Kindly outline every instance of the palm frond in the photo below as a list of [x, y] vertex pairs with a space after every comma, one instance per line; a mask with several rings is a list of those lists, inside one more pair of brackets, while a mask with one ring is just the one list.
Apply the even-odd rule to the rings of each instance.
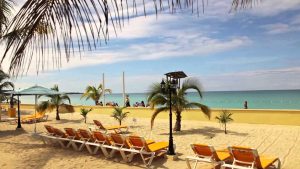
[[184, 81], [182, 85], [181, 92], [185, 92], [190, 89], [196, 90], [200, 97], [202, 98], [203, 96], [201, 90], [202, 89], [200, 81], [196, 78], [188, 78], [185, 80]]
[[9, 18], [11, 16], [13, 7], [15, 3], [13, 0], [0, 0], [0, 39], [2, 36], [3, 30], [4, 30], [8, 27], [9, 21], [8, 17]]
[[211, 115], [211, 111], [209, 107], [200, 103], [194, 102], [190, 102], [192, 103], [189, 103], [185, 106], [188, 108], [193, 108], [195, 107], [200, 108], [203, 113], [210, 119]]
[[0, 86], [0, 90], [4, 89], [5, 88], [10, 88], [14, 89], [14, 84], [11, 82], [6, 81], [6, 82], [1, 83]]
[[[2, 64], [5, 58], [10, 57], [9, 73], [15, 75], [22, 73], [26, 73], [31, 65], [32, 61], [35, 61], [37, 72], [45, 69], [48, 63], [52, 63], [53, 68], [61, 68], [62, 55], [65, 55], [67, 61], [69, 61], [71, 55], [77, 52], [80, 54], [84, 51], [93, 50], [100, 46], [103, 40], [106, 44], [109, 39], [109, 29], [112, 29], [117, 35], [117, 28], [121, 29], [125, 18], [129, 19], [132, 16], [137, 15], [137, 2], [133, 0], [132, 3], [127, 1], [87, 0], [36, 0], [26, 1], [8, 26], [7, 16], [10, 12], [11, 4], [12, 0], [0, 0], [7, 4], [3, 11], [3, 16], [0, 29], [3, 30], [2, 25], [7, 28], [7, 33], [12, 33], [5, 48], [1, 62]], [[153, 6], [149, 8], [154, 10], [157, 16], [161, 10], [169, 9], [170, 13], [175, 13], [177, 9], [189, 8], [192, 12], [196, 11], [198, 15], [202, 8], [203, 13], [207, 1], [201, 0], [171, 0], [169, 1], [159, 0], [153, 2]], [[236, 9], [239, 7], [244, 8], [251, 5], [259, 0], [233, 0], [231, 8]], [[148, 9], [148, 4], [142, 1], [144, 15], [146, 16], [146, 6]], [[36, 52], [39, 55], [31, 55]], [[133, 11], [131, 15], [129, 10]], [[19, 37], [16, 33], [21, 34]]]
[[152, 115], [151, 118], [151, 131], [154, 125], [154, 121], [158, 114], [164, 111], [170, 110], [166, 107], [162, 107], [155, 109], [155, 110]]
[[235, 11], [239, 9], [240, 7], [240, 9], [244, 9], [250, 7], [251, 7], [256, 4], [260, 2], [262, 0], [233, 0], [232, 3], [232, 10], [236, 10]]

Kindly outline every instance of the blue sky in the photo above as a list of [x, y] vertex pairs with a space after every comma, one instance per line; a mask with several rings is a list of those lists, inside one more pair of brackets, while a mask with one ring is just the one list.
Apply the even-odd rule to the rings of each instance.
[[57, 83], [62, 91], [83, 91], [87, 85], [95, 85], [102, 82], [102, 73], [105, 73], [106, 87], [112, 89], [115, 94], [122, 91], [122, 71], [126, 73], [126, 92], [146, 92], [149, 86], [154, 82], [159, 82], [166, 72], [182, 70], [189, 76], [199, 78], [205, 91], [210, 91], [283, 89], [300, 89], [300, 47], [300, 0], [264, 0], [259, 4], [251, 9], [229, 13], [231, 1], [210, 0], [203, 15], [198, 16], [186, 10], [176, 14], [162, 13], [156, 18], [155, 14], [135, 17], [125, 24], [122, 30], [117, 30], [118, 36], [110, 34], [111, 38], [107, 45], [103, 45], [95, 51], [83, 53], [81, 58], [76, 54], [68, 63], [63, 59], [62, 67], [59, 71], [49, 68], [37, 76], [34, 63], [32, 64], [28, 74], [13, 80], [17, 88], [24, 88], [37, 84], [50, 87]]

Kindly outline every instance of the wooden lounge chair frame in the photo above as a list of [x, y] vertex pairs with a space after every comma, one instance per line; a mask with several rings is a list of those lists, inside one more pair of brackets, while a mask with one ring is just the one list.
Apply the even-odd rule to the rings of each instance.
[[[224, 164], [222, 165], [222, 169], [224, 169], [227, 167], [231, 168], [232, 169], [266, 169], [272, 166], [273, 168], [276, 167], [276, 169], [280, 169], [281, 167], [281, 162], [279, 158], [272, 158], [272, 159], [268, 164], [267, 166], [263, 167], [261, 164], [261, 160], [263, 160], [263, 158], [260, 158], [260, 157], [257, 150], [252, 148], [238, 147], [234, 147], [229, 146], [228, 149], [230, 153], [233, 158], [233, 163], [231, 164]], [[246, 162], [246, 160], [241, 160], [236, 153], [241, 153], [243, 157], [241, 158], [248, 158]], [[277, 161], [277, 166], [275, 166], [275, 164]], [[253, 160], [248, 160], [251, 159]]]
[[[128, 133], [128, 126], [112, 126], [106, 127], [108, 126], [103, 126], [101, 122], [97, 120], [93, 120], [94, 123], [98, 130], [99, 129], [100, 131], [104, 131], [106, 133], [110, 130], [112, 130], [116, 133], [122, 133], [124, 132]], [[122, 131], [122, 129], [125, 129], [125, 131]]]
[[[192, 169], [190, 162], [191, 161], [195, 161], [195, 163], [193, 169], [196, 169], [199, 162], [211, 163], [212, 164], [214, 168], [218, 167], [223, 164], [225, 163], [225, 162], [221, 160], [218, 156], [217, 152], [214, 148], [214, 147], [210, 145], [196, 144], [192, 144], [190, 145], [194, 153], [194, 156], [190, 156], [186, 157], [186, 163], [188, 167], [188, 169]], [[224, 160], [226, 160], [230, 159], [230, 155], [229, 152], [227, 157], [225, 156]], [[222, 153], [224, 153], [223, 151]], [[199, 150], [200, 149], [202, 150]]]

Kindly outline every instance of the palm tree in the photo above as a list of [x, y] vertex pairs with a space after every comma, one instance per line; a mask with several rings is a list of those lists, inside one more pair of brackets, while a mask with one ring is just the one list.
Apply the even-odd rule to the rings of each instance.
[[[55, 108], [56, 112], [56, 120], [60, 120], [59, 111], [59, 106], [61, 106], [66, 101], [68, 101], [70, 105], [71, 103], [71, 101], [68, 95], [64, 94], [59, 94], [61, 95], [49, 95], [45, 96], [51, 98], [47, 101], [43, 101], [38, 105], [37, 110], [40, 111], [46, 111], [44, 110], [53, 111]], [[54, 87], [50, 89], [59, 92], [59, 90], [58, 85], [54, 85]]]
[[112, 90], [110, 89], [103, 89], [103, 85], [101, 84], [100, 84], [97, 89], [95, 86], [87, 86], [87, 87], [84, 94], [83, 94], [81, 98], [86, 98], [86, 100], [90, 99], [94, 100], [96, 106], [97, 105], [98, 105], [100, 98], [105, 94], [103, 93], [107, 93], [111, 94], [112, 92]]
[[[196, 90], [196, 91], [199, 96], [199, 101], [202, 97], [201, 86], [198, 80], [193, 78], [186, 79], [183, 83], [181, 88], [177, 90], [176, 94], [172, 94], [172, 109], [176, 115], [176, 123], [174, 127], [174, 131], [181, 131], [181, 114], [183, 110], [187, 110], [188, 109], [197, 107], [200, 108], [203, 113], [209, 118], [210, 118], [210, 110], [207, 106], [200, 103], [201, 102], [191, 102], [187, 100], [186, 95], [188, 90], [192, 89]], [[167, 111], [169, 111], [170, 107], [170, 102], [169, 104], [170, 97], [168, 93], [162, 91], [159, 83], [156, 83], [151, 87], [148, 98], [148, 102], [149, 102], [152, 109], [156, 108], [155, 109], [154, 113], [152, 114], [151, 123], [151, 128], [153, 127], [154, 121], [157, 115], [162, 112]]]
[[81, 113], [81, 114], [84, 118], [85, 124], [86, 122], [87, 115], [91, 110], [92, 112], [92, 108], [88, 109], [82, 108], [80, 109]]
[[2, 100], [6, 100], [8, 99], [4, 94], [3, 96], [3, 91], [6, 89], [10, 89], [8, 88], [14, 89], [14, 84], [11, 82], [7, 80], [11, 77], [9, 75], [4, 72], [4, 71], [0, 69], [0, 98], [1, 98], [0, 102], [4, 101]]
[[[135, 0], [129, 1], [86, 0], [85, 1], [79, 0], [27, 0], [19, 10], [15, 17], [13, 17], [11, 21], [7, 26], [7, 15], [9, 15], [11, 0], [1, 0], [1, 4], [0, 9], [5, 17], [0, 16], [1, 24], [5, 26], [7, 32], [15, 32], [22, 31], [22, 38], [13, 38], [6, 45], [1, 62], [1, 64], [8, 55], [11, 55], [11, 59], [9, 72], [16, 75], [25, 67], [29, 67], [31, 62], [26, 62], [36, 55], [31, 55], [31, 53], [39, 53], [39, 57], [44, 58], [39, 61], [37, 67], [43, 67], [50, 59], [58, 69], [61, 65], [61, 54], [64, 53], [68, 61], [71, 55], [75, 50], [80, 52], [88, 50], [96, 49], [97, 45], [101, 45], [100, 40], [104, 40], [105, 44], [109, 39], [109, 33], [108, 29], [113, 29], [115, 34], [117, 33], [116, 29], [122, 27], [125, 19], [129, 19], [133, 15], [137, 15], [137, 4]], [[152, 9], [155, 9], [156, 14], [165, 9], [169, 9], [172, 14], [177, 9], [187, 8], [198, 13], [202, 10], [204, 11], [205, 1], [197, 0], [185, 1], [187, 0], [173, 0], [169, 1], [159, 0], [159, 2], [154, 1]], [[250, 6], [260, 0], [232, 0], [232, 9], [244, 8]], [[44, 25], [52, 31], [51, 33], [41, 33], [37, 30], [40, 25]], [[144, 13], [146, 16], [146, 2], [143, 0]], [[132, 8], [134, 9], [132, 14], [129, 14]]]
[[122, 122], [127, 116], [130, 112], [123, 112], [123, 109], [127, 108], [125, 107], [121, 107], [123, 108], [118, 107], [114, 107], [114, 110], [111, 116], [115, 118], [119, 123], [120, 127], [122, 123]]
[[233, 120], [231, 117], [233, 114], [226, 110], [222, 110], [222, 114], [221, 112], [220, 115], [215, 117], [219, 122], [220, 124], [224, 126], [224, 131], [226, 135], [227, 133], [227, 129], [226, 127], [227, 123], [232, 122]]

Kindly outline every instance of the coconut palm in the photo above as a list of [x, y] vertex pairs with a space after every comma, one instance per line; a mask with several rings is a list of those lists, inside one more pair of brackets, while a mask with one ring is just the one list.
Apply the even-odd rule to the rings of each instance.
[[[60, 120], [59, 111], [59, 106], [63, 105], [65, 101], [68, 101], [70, 105], [71, 103], [71, 101], [68, 95], [64, 94], [59, 94], [61, 95], [47, 95], [45, 96], [51, 98], [47, 101], [43, 101], [38, 105], [37, 110], [38, 111], [42, 111], [42, 112], [46, 110], [51, 111], [56, 110], [56, 120]], [[54, 87], [50, 89], [59, 92], [59, 90], [58, 85], [54, 85]]]
[[219, 116], [217, 116], [214, 118], [218, 120], [220, 124], [224, 126], [224, 131], [226, 135], [227, 133], [227, 129], [226, 127], [227, 123], [234, 121], [233, 120], [231, 117], [233, 114], [226, 110], [222, 110], [222, 111]]
[[80, 109], [81, 113], [81, 114], [84, 118], [84, 122], [86, 123], [87, 115], [91, 110], [92, 112], [92, 108], [88, 109], [82, 108]]
[[123, 109], [127, 108], [125, 107], [121, 107], [123, 108], [118, 107], [114, 107], [114, 110], [111, 116], [116, 119], [119, 123], [119, 125], [122, 125], [122, 122], [127, 116], [130, 112], [123, 112]]
[[[201, 86], [199, 81], [194, 78], [190, 78], [186, 80], [183, 83], [181, 88], [177, 90], [176, 94], [172, 94], [172, 100], [171, 107], [172, 105], [172, 110], [176, 115], [176, 123], [174, 127], [174, 131], [181, 131], [181, 115], [182, 111], [192, 108], [200, 108], [199, 113], [200, 109], [209, 119], [210, 117], [210, 110], [207, 106], [200, 103], [200, 98], [202, 98]], [[169, 111], [170, 107], [170, 97], [168, 92], [163, 92], [159, 83], [157, 83], [152, 85], [149, 93], [148, 100], [152, 109], [156, 108], [155, 109], [154, 113], [152, 114], [151, 123], [151, 128], [153, 127], [154, 121], [157, 115], [162, 112], [167, 111]], [[191, 102], [187, 99], [186, 95], [188, 90], [190, 90], [191, 89], [196, 90], [196, 91], [199, 96], [199, 102]]]
[[0, 102], [10, 99], [4, 95], [3, 96], [3, 92], [2, 91], [6, 89], [14, 89], [14, 84], [11, 82], [7, 80], [11, 77], [9, 75], [4, 72], [4, 71], [0, 69], [0, 98], [1, 98]]
[[11, 77], [9, 75], [4, 72], [4, 71], [0, 69], [0, 91], [3, 91], [5, 89], [10, 88], [14, 89], [14, 84], [11, 82], [7, 80]]
[[87, 87], [84, 94], [83, 94], [81, 98], [86, 98], [86, 100], [90, 99], [94, 100], [96, 106], [97, 105], [98, 105], [100, 98], [105, 94], [103, 93], [107, 93], [111, 94], [112, 92], [112, 90], [110, 89], [103, 89], [103, 85], [101, 83], [96, 89], [96, 86], [87, 86]]
[[[129, 1], [84, 0], [27, 0], [20, 9], [16, 15], [11, 21], [7, 28], [7, 32], [25, 31], [21, 39], [13, 38], [10, 42], [6, 44], [5, 51], [1, 61], [2, 64], [5, 58], [11, 55], [11, 59], [9, 71], [13, 74], [18, 74], [20, 70], [25, 67], [29, 67], [31, 62], [32, 58], [37, 56], [44, 59], [36, 59], [38, 66], [42, 68], [50, 59], [58, 69], [61, 65], [61, 54], [64, 53], [68, 61], [74, 50], [81, 52], [87, 50], [95, 49], [100, 44], [99, 41], [103, 39], [106, 44], [109, 39], [109, 29], [113, 29], [116, 34], [116, 29], [122, 27], [126, 18], [130, 19], [132, 15], [137, 15], [138, 4], [135, 0]], [[148, 2], [152, 1], [142, 1], [144, 8], [144, 13], [146, 16], [146, 8], [154, 9], [156, 14], [165, 9], [169, 9], [171, 13], [178, 9], [187, 8], [198, 13], [203, 9], [203, 13], [206, 1], [196, 0], [187, 1], [185, 0], [174, 0], [168, 1], [160, 0], [158, 1], [153, 1], [153, 6], [149, 7]], [[232, 9], [244, 8], [250, 6], [258, 0], [232, 0]], [[2, 4], [0, 10], [7, 15], [9, 10], [7, 10], [11, 0], [1, 0]], [[45, 34], [36, 31], [39, 26], [44, 24], [53, 32]], [[7, 25], [7, 17], [1, 18], [3, 24]], [[33, 55], [30, 53], [39, 53], [39, 55]]]

